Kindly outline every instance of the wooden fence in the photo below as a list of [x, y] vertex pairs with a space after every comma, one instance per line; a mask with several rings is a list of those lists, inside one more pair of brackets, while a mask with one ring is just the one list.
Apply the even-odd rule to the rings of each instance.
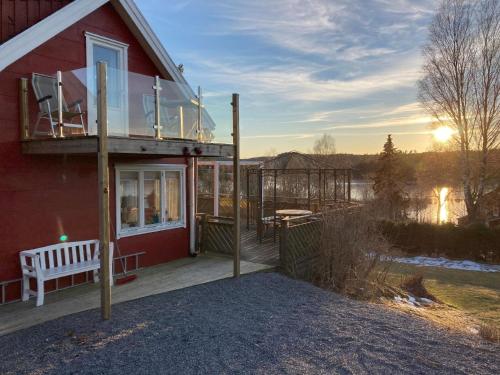
[[312, 280], [314, 272], [319, 270], [321, 259], [321, 243], [323, 235], [325, 219], [326, 216], [331, 220], [337, 220], [338, 215], [350, 215], [360, 210], [361, 205], [357, 204], [347, 204], [321, 214], [310, 215], [299, 217], [281, 219], [280, 232], [280, 265], [283, 272], [292, 277], [308, 280]]
[[200, 252], [213, 252], [233, 255], [233, 227], [234, 223], [233, 218], [209, 215], [205, 214], [197, 214], [197, 221], [198, 225], [197, 232], [197, 245]]
[[314, 268], [319, 260], [321, 233], [323, 223], [320, 215], [309, 215], [304, 217], [286, 218], [281, 221], [280, 236], [280, 265], [283, 272], [288, 275], [297, 278], [306, 279], [310, 279]]

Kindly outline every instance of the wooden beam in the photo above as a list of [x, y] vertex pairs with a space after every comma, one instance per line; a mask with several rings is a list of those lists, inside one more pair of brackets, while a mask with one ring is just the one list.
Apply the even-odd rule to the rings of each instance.
[[19, 88], [19, 100], [20, 106], [19, 104], [20, 116], [20, 130], [21, 140], [25, 140], [29, 138], [29, 118], [28, 95], [28, 78], [21, 78]]
[[[195, 141], [165, 139], [161, 140], [117, 137], [108, 137], [108, 152], [116, 154], [134, 154], [147, 155], [170, 156], [184, 156], [185, 148], [194, 155], [194, 148], [198, 148], [201, 152], [200, 156], [205, 157], [233, 157], [234, 146], [230, 144], [213, 144], [199, 143]], [[68, 136], [60, 139], [46, 138], [48, 139], [25, 140], [22, 144], [23, 153], [28, 154], [96, 154], [98, 151], [98, 136], [72, 137]]]
[[233, 163], [233, 208], [234, 212], [233, 237], [234, 257], [233, 255], [234, 264], [233, 271], [234, 277], [240, 277], [240, 249], [241, 245], [240, 228], [240, 186], [240, 148], [239, 141], [240, 143], [239, 126], [239, 94], [234, 93], [232, 96], [233, 131], [233, 144], [234, 148]]
[[105, 63], [98, 62], [98, 131], [99, 142], [98, 165], [98, 183], [99, 189], [98, 193], [99, 203], [99, 230], [100, 252], [101, 314], [104, 320], [110, 319], [111, 315], [111, 287], [110, 246], [110, 223], [109, 200], [109, 176], [108, 159], [107, 136], [107, 97], [106, 82], [107, 68]]
[[85, 137], [72, 137], [74, 138], [67, 137], [59, 139], [50, 138], [44, 139], [38, 139], [26, 140], [22, 142], [22, 150], [24, 154], [39, 154], [43, 155], [54, 154], [98, 154], [98, 136], [87, 136]]
[[[109, 138], [109, 153], [132, 154], [155, 155], [165, 155], [180, 156], [185, 155], [185, 151], [194, 156], [211, 157], [229, 157], [233, 155], [233, 146], [226, 144], [215, 144], [201, 143], [193, 141], [181, 140], [159, 140], [147, 139], [125, 138], [117, 138]], [[198, 148], [201, 153], [198, 156], [193, 149]]]

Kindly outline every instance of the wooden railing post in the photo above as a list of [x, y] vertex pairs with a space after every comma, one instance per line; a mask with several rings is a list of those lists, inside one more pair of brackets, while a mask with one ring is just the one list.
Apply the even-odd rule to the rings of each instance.
[[20, 113], [20, 132], [21, 140], [25, 140], [29, 138], [29, 118], [28, 95], [28, 78], [20, 78], [19, 95], [19, 99], [20, 107], [19, 105]]
[[162, 139], [161, 134], [161, 117], [160, 112], [161, 114], [160, 107], [161, 109], [160, 96], [160, 91], [162, 90], [159, 76], [155, 76], [154, 86], [153, 87], [155, 94], [155, 127], [154, 125], [155, 133], [155, 138], [160, 140]]
[[181, 106], [179, 106], [179, 134], [181, 139], [184, 139], [184, 120], [183, 107]]
[[58, 106], [57, 110], [58, 116], [58, 137], [63, 138], [64, 134], [63, 111], [62, 105], [63, 101], [62, 102], [63, 97], [62, 86], [63, 86], [62, 79], [62, 73], [61, 71], [57, 71], [57, 100]]
[[289, 226], [289, 222], [286, 218], [281, 221], [280, 231], [279, 248], [279, 254], [280, 266], [282, 270], [286, 272], [287, 266], [286, 268], [286, 263], [287, 259], [286, 258], [288, 243]]
[[107, 67], [105, 62], [100, 62], [97, 64], [98, 70], [98, 104], [97, 108], [99, 151], [98, 158], [98, 183], [99, 189], [98, 193], [99, 205], [99, 229], [100, 251], [101, 314], [103, 319], [108, 320], [111, 316], [111, 295], [110, 254], [110, 228], [109, 195], [109, 178], [108, 159], [107, 136], [107, 87], [106, 83], [107, 75]]
[[201, 86], [198, 86], [198, 115], [197, 134], [197, 139], [199, 142], [203, 141], [202, 136], [202, 91]]
[[233, 143], [234, 147], [233, 164], [233, 208], [234, 212], [233, 217], [234, 219], [233, 226], [234, 268], [234, 277], [240, 277], [240, 248], [241, 244], [240, 231], [240, 192], [241, 188], [240, 177], [240, 146], [239, 123], [239, 94], [234, 93], [232, 96], [233, 129]]
[[219, 216], [219, 205], [220, 193], [219, 189], [220, 179], [220, 166], [218, 161], [215, 161], [213, 167], [213, 193], [214, 197], [213, 206], [213, 215], [215, 216]]

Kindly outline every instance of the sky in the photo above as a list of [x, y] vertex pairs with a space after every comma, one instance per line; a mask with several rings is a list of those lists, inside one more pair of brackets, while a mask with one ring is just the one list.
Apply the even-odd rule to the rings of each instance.
[[421, 73], [422, 58], [421, 49], [426, 40], [428, 27], [437, 4], [435, 0], [171, 0], [136, 0], [137, 4], [176, 64], [184, 64], [184, 76], [193, 88], [201, 85], [206, 107], [217, 124], [216, 140], [230, 143], [231, 123], [231, 93], [240, 93], [241, 156], [248, 157], [291, 151], [310, 152], [316, 139], [327, 133], [335, 138], [337, 153], [375, 153], [381, 150], [387, 134], [392, 134], [396, 146], [402, 150], [426, 151], [432, 143], [429, 126], [432, 119], [418, 106], [416, 85]]

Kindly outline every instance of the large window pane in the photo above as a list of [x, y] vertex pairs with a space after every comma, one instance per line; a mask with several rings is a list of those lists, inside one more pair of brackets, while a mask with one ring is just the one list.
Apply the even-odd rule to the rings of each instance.
[[124, 228], [135, 227], [139, 225], [138, 204], [138, 189], [139, 183], [138, 172], [120, 172], [120, 179], [121, 217], [121, 227]]
[[99, 62], [106, 62], [108, 67], [107, 78], [107, 94], [108, 106], [116, 108], [120, 107], [120, 95], [121, 87], [120, 89], [119, 54], [119, 50], [114, 49], [103, 46], [94, 43], [93, 50], [94, 67]]
[[161, 172], [144, 172], [144, 221], [145, 225], [156, 224], [161, 223], [161, 205], [160, 201], [161, 197], [160, 191], [161, 181]]
[[166, 210], [165, 215], [168, 222], [175, 222], [181, 220], [181, 177], [181, 173], [177, 171], [170, 171], [165, 173], [165, 184]]

